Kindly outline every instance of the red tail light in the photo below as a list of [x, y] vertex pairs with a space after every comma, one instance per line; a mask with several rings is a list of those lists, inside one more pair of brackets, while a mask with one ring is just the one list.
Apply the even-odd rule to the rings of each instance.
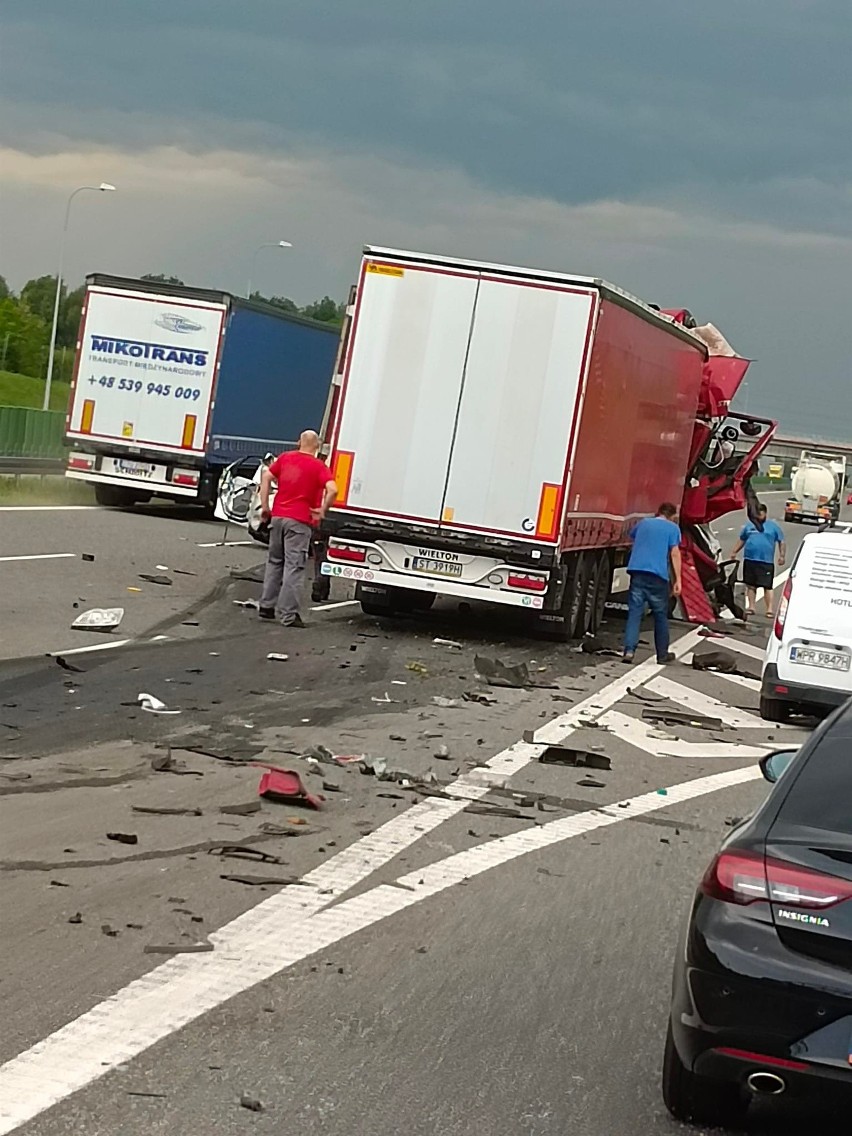
[[547, 579], [543, 576], [512, 573], [507, 577], [507, 586], [513, 588], [530, 591], [539, 592], [545, 591], [547, 587]]
[[784, 586], [775, 621], [774, 628], [774, 634], [777, 639], [781, 641], [783, 634], [783, 630], [786, 618], [793, 585], [792, 576], [788, 576]]
[[337, 544], [331, 544], [328, 548], [326, 557], [330, 560], [338, 560], [357, 563], [365, 563], [367, 555], [367, 550], [362, 547], [352, 546]]
[[748, 852], [722, 852], [706, 872], [701, 884], [701, 890], [705, 895], [727, 902], [744, 905], [762, 901], [809, 909], [825, 909], [852, 898], [852, 881], [842, 879]]

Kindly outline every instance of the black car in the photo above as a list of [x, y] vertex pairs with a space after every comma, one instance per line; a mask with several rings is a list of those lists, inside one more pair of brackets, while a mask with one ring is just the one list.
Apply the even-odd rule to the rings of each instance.
[[800, 750], [770, 754], [760, 762], [765, 778], [776, 785], [756, 813], [732, 832], [701, 880], [675, 966], [672, 1007], [664, 1059], [663, 1093], [666, 1106], [676, 1119], [709, 1124], [735, 1123], [743, 1118], [755, 1095], [813, 1095], [818, 1102], [837, 1092], [846, 1107], [852, 1106], [852, 700], [823, 723]]

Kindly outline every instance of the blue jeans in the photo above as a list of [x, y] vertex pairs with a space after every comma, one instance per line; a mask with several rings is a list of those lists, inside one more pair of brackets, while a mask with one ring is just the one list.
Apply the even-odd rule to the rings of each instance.
[[647, 605], [652, 612], [654, 623], [654, 635], [657, 659], [663, 659], [669, 652], [670, 638], [668, 620], [668, 611], [670, 596], [670, 582], [652, 573], [642, 572], [633, 572], [630, 576], [630, 583], [628, 599], [628, 613], [624, 643], [625, 653], [634, 653], [638, 645], [640, 632], [640, 627]]

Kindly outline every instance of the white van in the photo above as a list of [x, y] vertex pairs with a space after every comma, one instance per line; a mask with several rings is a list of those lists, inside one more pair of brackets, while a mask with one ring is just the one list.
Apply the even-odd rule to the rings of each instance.
[[838, 706], [852, 696], [852, 527], [844, 527], [806, 535], [796, 556], [784, 587], [763, 667], [760, 701], [760, 716], [769, 721], [784, 721], [791, 712], [816, 712]]

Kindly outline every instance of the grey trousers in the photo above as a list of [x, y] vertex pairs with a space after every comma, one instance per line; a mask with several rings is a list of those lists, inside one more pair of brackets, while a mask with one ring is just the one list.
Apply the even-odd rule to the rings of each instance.
[[282, 623], [291, 623], [299, 613], [303, 579], [313, 530], [309, 525], [287, 518], [274, 517], [271, 522], [267, 562], [260, 607], [268, 609], [277, 607]]

